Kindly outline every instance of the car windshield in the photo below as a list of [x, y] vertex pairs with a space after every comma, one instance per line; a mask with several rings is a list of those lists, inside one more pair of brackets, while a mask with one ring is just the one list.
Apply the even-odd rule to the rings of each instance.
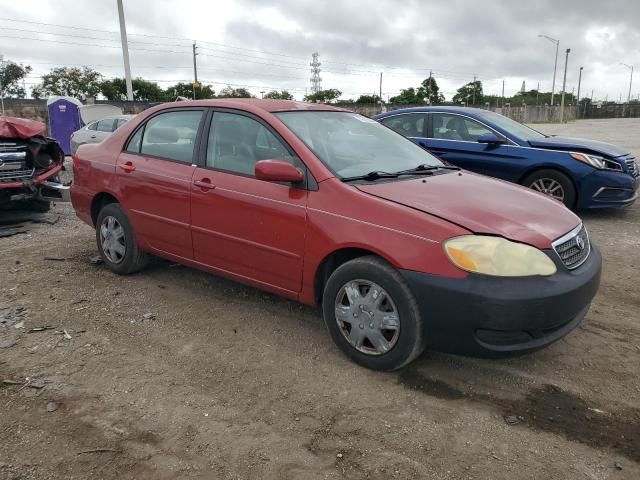
[[523, 124], [497, 113], [489, 111], [484, 111], [478, 114], [480, 118], [485, 120], [521, 139], [526, 141], [533, 140], [538, 140], [547, 136]]
[[441, 161], [399, 134], [373, 120], [358, 114], [347, 112], [323, 111], [296, 111], [275, 113], [289, 129], [314, 152], [317, 157], [340, 178], [346, 178], [366, 175], [371, 172], [393, 172], [413, 169], [420, 166], [437, 167], [443, 166]]

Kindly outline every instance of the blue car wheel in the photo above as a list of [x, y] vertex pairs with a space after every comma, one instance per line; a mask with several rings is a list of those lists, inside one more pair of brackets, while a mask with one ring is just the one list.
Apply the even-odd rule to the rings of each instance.
[[561, 202], [568, 208], [573, 209], [576, 203], [576, 190], [570, 178], [564, 174], [556, 170], [548, 169], [544, 169], [533, 172], [524, 180], [523, 185], [552, 197]]

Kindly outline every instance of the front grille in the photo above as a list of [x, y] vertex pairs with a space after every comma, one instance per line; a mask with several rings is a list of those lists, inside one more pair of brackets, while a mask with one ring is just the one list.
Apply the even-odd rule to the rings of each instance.
[[32, 177], [34, 173], [34, 169], [27, 169], [25, 170], [18, 170], [4, 171], [0, 171], [0, 183], [4, 183], [13, 182], [13, 181]]
[[590, 252], [590, 244], [586, 228], [581, 224], [570, 232], [557, 240], [553, 244], [553, 248], [563, 263], [568, 269], [572, 269], [576, 268], [585, 262]]
[[625, 160], [625, 163], [627, 171], [630, 174], [634, 177], [638, 177], [640, 175], [640, 171], [639, 170], [638, 165], [635, 160], [636, 159], [632, 157]]

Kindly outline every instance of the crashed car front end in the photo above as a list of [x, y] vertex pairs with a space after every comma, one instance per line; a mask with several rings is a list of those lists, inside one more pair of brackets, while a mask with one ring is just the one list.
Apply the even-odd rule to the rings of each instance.
[[0, 117], [0, 209], [8, 208], [21, 201], [37, 202], [41, 205], [47, 205], [51, 201], [69, 201], [69, 186], [62, 184], [59, 180], [59, 174], [64, 168], [64, 154], [56, 140], [43, 135], [47, 127], [42, 123], [29, 120], [10, 117]]

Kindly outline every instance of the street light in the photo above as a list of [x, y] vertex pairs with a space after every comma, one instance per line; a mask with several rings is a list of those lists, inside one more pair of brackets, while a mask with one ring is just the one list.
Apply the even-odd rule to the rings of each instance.
[[577, 109], [576, 111], [579, 117], [580, 109], [580, 95], [581, 81], [581, 77], [583, 69], [582, 65], [579, 70], [579, 76], [577, 94]]
[[554, 104], [554, 99], [555, 85], [557, 65], [558, 56], [559, 40], [543, 34], [539, 34], [538, 37], [547, 39], [548, 40], [556, 45], [555, 56], [554, 69], [552, 87], [551, 101], [550, 104], [552, 107]]
[[568, 61], [568, 57], [571, 50], [568, 48], [567, 50], [566, 48], [566, 53], [564, 71], [563, 83], [561, 99], [560, 119], [560, 123], [563, 123], [564, 117], [565, 92], [566, 86], [566, 80]]
[[630, 65], [623, 63], [620, 64], [630, 69], [630, 74], [629, 91], [628, 96], [627, 103], [630, 104], [631, 94], [632, 85], [634, 66], [632, 65]]

